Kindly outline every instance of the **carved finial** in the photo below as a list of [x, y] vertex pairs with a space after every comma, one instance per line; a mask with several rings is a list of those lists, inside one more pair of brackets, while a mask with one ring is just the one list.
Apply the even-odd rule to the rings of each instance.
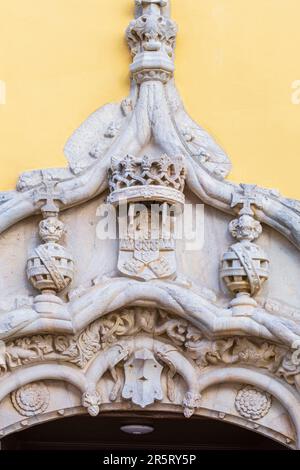
[[[73, 280], [74, 263], [71, 255], [58, 243], [64, 233], [65, 225], [58, 218], [59, 208], [55, 201], [64, 202], [64, 198], [62, 193], [56, 190], [57, 182], [43, 174], [42, 177], [42, 186], [36, 191], [35, 198], [36, 203], [45, 202], [41, 209], [43, 215], [43, 219], [39, 225], [39, 233], [44, 243], [33, 250], [29, 256], [27, 263], [27, 275], [33, 286], [44, 294], [51, 294], [53, 302], [53, 296], [65, 289]], [[44, 295], [36, 297], [37, 302]], [[46, 296], [46, 300], [50, 299]], [[57, 302], [60, 301], [57, 297]]]
[[46, 203], [40, 208], [44, 217], [48, 217], [50, 214], [54, 215], [59, 213], [59, 208], [56, 202], [64, 202], [64, 197], [62, 193], [56, 190], [57, 182], [50, 179], [47, 175], [42, 175], [42, 186], [36, 191], [35, 198], [35, 203], [44, 202]]
[[136, 3], [135, 20], [131, 21], [127, 29], [126, 34], [127, 41], [133, 57], [133, 62], [130, 67], [133, 78], [139, 86], [144, 82], [149, 81], [159, 81], [165, 84], [172, 78], [175, 69], [174, 62], [174, 53], [176, 41], [177, 29], [176, 23], [169, 18], [169, 3], [165, 0], [138, 0]]
[[169, 0], [135, 0], [136, 11], [135, 14], [136, 18], [144, 14], [149, 14], [169, 16]]
[[221, 270], [221, 276], [228, 288], [236, 296], [230, 304], [233, 315], [251, 316], [257, 304], [253, 298], [260, 290], [264, 282], [268, 279], [269, 273], [269, 261], [263, 250], [257, 245], [252, 242], [262, 234], [262, 227], [259, 221], [255, 220], [255, 214], [253, 207], [262, 208], [262, 197], [257, 191], [256, 186], [243, 184], [240, 187], [242, 191], [234, 192], [231, 207], [239, 206], [239, 217], [230, 223], [229, 228], [232, 236], [238, 240], [223, 256]]

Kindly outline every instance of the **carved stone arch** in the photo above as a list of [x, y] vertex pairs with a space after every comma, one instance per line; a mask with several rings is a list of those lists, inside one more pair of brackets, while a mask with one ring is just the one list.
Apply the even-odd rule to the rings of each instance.
[[[7, 231], [0, 241], [1, 256], [0, 275], [0, 435], [22, 423], [24, 414], [43, 421], [48, 394], [71, 413], [88, 411], [93, 417], [106, 407], [116, 411], [124, 407], [183, 411], [187, 417], [194, 413], [228, 414], [231, 421], [241, 420], [251, 426], [257, 417], [291, 446], [296, 440], [299, 448], [300, 340], [300, 293], [298, 283], [300, 276], [300, 204], [271, 190], [224, 180], [231, 166], [228, 156], [210, 136], [189, 117], [183, 106], [174, 82], [174, 53], [177, 28], [171, 17], [168, 0], [137, 1], [136, 16], [127, 29], [126, 36], [132, 54], [130, 95], [120, 103], [105, 106], [90, 116], [68, 140], [65, 150], [69, 168], [32, 171], [21, 175], [16, 190], [0, 193], [0, 232]], [[190, 207], [196, 210], [200, 201], [206, 205], [204, 242], [191, 249], [184, 236], [178, 241], [175, 231], [176, 222], [181, 220], [193, 232], [187, 216]], [[258, 396], [264, 413], [243, 410], [244, 401], [257, 392], [246, 389], [241, 395], [232, 382], [254, 385], [277, 398], [271, 408], [269, 395]], [[104, 211], [112, 212], [118, 227], [114, 226], [112, 239], [99, 236], [99, 216]], [[46, 392], [41, 380], [64, 381], [77, 387], [70, 394], [53, 386]], [[222, 394], [229, 397], [228, 405], [217, 407], [218, 386], [223, 380]], [[212, 397], [200, 400], [199, 391], [213, 389]], [[297, 434], [291, 428], [288, 415], [292, 418]], [[156, 218], [152, 205], [160, 206]], [[233, 408], [238, 394], [238, 408]], [[67, 406], [70, 395], [74, 403]], [[227, 391], [225, 383], [233, 386]]]
[[67, 382], [75, 386], [79, 390], [84, 393], [86, 389], [86, 381], [84, 376], [85, 375], [71, 367], [64, 365], [53, 364], [49, 363], [36, 365], [22, 370], [19, 370], [13, 372], [6, 378], [1, 381], [0, 388], [0, 402], [8, 395], [19, 388], [31, 383], [43, 380], [51, 380], [49, 379], [60, 381]]
[[295, 427], [297, 439], [296, 440], [297, 449], [300, 449], [300, 400], [296, 393], [287, 386], [286, 386], [279, 380], [268, 375], [264, 374], [259, 371], [247, 368], [237, 367], [230, 367], [226, 368], [215, 368], [199, 375], [199, 389], [200, 393], [212, 386], [227, 383], [239, 383], [248, 385], [252, 385], [274, 396], [284, 407], [287, 411]]

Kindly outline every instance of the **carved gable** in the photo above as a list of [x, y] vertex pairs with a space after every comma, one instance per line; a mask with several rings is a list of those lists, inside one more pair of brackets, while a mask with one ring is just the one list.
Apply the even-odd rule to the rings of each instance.
[[177, 28], [170, 16], [169, 1], [136, 1], [135, 17], [125, 33], [132, 56], [130, 94], [121, 103], [105, 106], [90, 116], [68, 140], [64, 150], [69, 163], [68, 168], [28, 172], [20, 176], [16, 190], [0, 194], [1, 263], [0, 336], [0, 435], [4, 436], [24, 427], [79, 411], [95, 416], [107, 409], [182, 411], [187, 418], [195, 414], [209, 416], [249, 427], [294, 448], [300, 448], [300, 295], [298, 285], [300, 274], [300, 204], [272, 191], [252, 185], [234, 184], [226, 179], [231, 167], [229, 158], [211, 137], [187, 115], [174, 83], [174, 56]]

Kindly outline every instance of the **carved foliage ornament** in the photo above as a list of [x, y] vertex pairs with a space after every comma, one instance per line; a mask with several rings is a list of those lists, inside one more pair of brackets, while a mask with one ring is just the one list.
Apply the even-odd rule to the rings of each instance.
[[2, 375], [21, 366], [42, 362], [46, 360], [58, 360], [72, 363], [81, 368], [85, 368], [88, 363], [102, 350], [106, 349], [122, 338], [128, 338], [143, 333], [158, 338], [162, 337], [178, 347], [194, 361], [200, 370], [210, 366], [242, 364], [265, 369], [299, 388], [298, 381], [300, 374], [300, 366], [293, 363], [292, 358], [293, 354], [286, 349], [275, 344], [259, 340], [237, 337], [213, 340], [206, 338], [200, 330], [189, 324], [184, 320], [175, 317], [161, 310], [132, 308], [110, 314], [94, 322], [81, 333], [74, 336], [63, 336], [41, 335], [30, 337], [20, 338], [7, 343], [0, 356], [2, 367]]

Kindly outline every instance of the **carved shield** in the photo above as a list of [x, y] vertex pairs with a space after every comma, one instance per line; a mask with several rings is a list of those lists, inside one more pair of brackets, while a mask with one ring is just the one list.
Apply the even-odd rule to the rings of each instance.
[[126, 363], [124, 367], [125, 373], [125, 382], [122, 394], [123, 398], [127, 399], [131, 399], [133, 403], [142, 407], [143, 408], [155, 402], [155, 400], [163, 400], [163, 392], [161, 386], [161, 375], [163, 367], [157, 362], [152, 352], [147, 349], [141, 349], [143, 350], [136, 351], [130, 359]]
[[118, 264], [119, 271], [128, 276], [139, 279], [148, 280], [169, 277], [176, 272], [176, 256], [172, 241], [167, 244], [160, 240], [120, 240], [120, 246]]

